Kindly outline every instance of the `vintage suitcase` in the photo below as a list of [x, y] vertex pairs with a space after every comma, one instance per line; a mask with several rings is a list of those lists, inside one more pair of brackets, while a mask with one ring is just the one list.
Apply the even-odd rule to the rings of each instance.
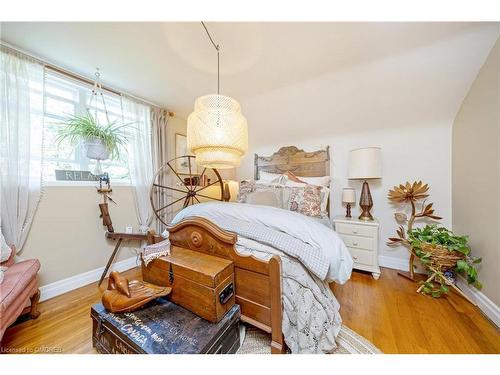
[[114, 354], [227, 354], [236, 353], [240, 345], [240, 330], [239, 326], [240, 312], [239, 305], [234, 305], [219, 323], [211, 323], [199, 317], [187, 310], [163, 298], [159, 298], [142, 309], [131, 313], [115, 314], [107, 311], [102, 304], [96, 304], [91, 309], [91, 316], [93, 323], [93, 333], [92, 337], [93, 345], [99, 353]]
[[144, 281], [163, 286], [172, 286], [172, 291], [168, 298], [173, 302], [189, 310], [211, 322], [218, 322], [235, 303], [234, 288], [234, 269], [232, 261], [183, 248], [173, 246], [170, 255], [156, 259], [150, 262], [147, 267], [143, 263], [143, 277]]

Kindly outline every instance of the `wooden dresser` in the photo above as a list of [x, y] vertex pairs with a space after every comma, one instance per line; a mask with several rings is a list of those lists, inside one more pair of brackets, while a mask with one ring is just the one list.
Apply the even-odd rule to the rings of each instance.
[[340, 235], [351, 254], [354, 260], [354, 268], [357, 269], [371, 272], [374, 278], [378, 279], [380, 275], [380, 269], [378, 263], [378, 240], [379, 224], [377, 220], [371, 221], [365, 221], [354, 218], [347, 218], [344, 216], [336, 216], [333, 220], [336, 232]]

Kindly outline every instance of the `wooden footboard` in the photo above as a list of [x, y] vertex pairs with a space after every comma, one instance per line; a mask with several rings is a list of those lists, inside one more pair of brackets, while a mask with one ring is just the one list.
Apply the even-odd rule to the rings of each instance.
[[[234, 264], [236, 302], [241, 308], [241, 320], [271, 334], [272, 338], [271, 347], [271, 353], [284, 353], [286, 349], [282, 333], [282, 308], [281, 261], [278, 256], [274, 256], [268, 261], [264, 261], [252, 256], [244, 256], [237, 253], [235, 247], [237, 236], [233, 233], [223, 230], [210, 221], [200, 217], [191, 217], [183, 220], [177, 224], [168, 228], [169, 238], [174, 252], [176, 246], [232, 260]], [[163, 276], [159, 275], [154, 264], [160, 260], [154, 260], [146, 267], [143, 262], [142, 269], [144, 280], [153, 283]]]

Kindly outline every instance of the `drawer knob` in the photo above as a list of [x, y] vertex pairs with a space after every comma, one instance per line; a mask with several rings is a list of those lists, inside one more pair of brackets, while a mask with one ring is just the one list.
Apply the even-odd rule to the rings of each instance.
[[358, 243], [357, 242], [353, 242], [353, 246], [358, 246]]
[[359, 258], [356, 256], [352, 256], [354, 260], [357, 260]]
[[352, 231], [353, 234], [357, 234], [359, 232], [356, 230], [352, 230]]

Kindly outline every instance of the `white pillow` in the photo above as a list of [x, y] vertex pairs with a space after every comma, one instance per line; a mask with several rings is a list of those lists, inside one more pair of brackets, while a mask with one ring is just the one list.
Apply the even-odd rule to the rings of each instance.
[[273, 191], [268, 191], [262, 190], [264, 191], [255, 191], [248, 194], [246, 199], [246, 203], [251, 204], [262, 205], [274, 207], [279, 208], [283, 208], [283, 204], [280, 200], [280, 196]]
[[280, 183], [281, 180], [284, 176], [282, 174], [272, 173], [263, 171], [259, 171], [259, 180], [256, 180], [260, 183]]
[[0, 231], [0, 263], [2, 263], [9, 259], [12, 250], [11, 249], [6, 242], [4, 237], [2, 233]]
[[308, 184], [320, 186], [329, 187], [331, 179], [330, 176], [312, 177], [306, 177], [298, 176], [296, 177]]

